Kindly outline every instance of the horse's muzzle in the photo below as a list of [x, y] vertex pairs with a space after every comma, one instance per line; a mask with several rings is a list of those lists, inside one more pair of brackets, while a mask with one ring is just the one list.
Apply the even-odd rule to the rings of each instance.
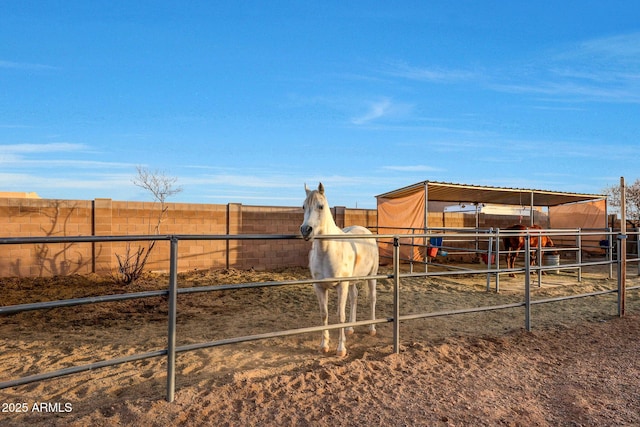
[[302, 225], [300, 228], [301, 233], [305, 241], [306, 240], [307, 241], [311, 239], [312, 237], [312, 233], [313, 229], [311, 226], [307, 225]]

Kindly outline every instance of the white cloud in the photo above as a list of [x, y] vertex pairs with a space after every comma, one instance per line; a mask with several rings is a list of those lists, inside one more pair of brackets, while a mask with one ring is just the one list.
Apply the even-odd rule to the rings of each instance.
[[404, 172], [430, 172], [443, 171], [443, 169], [425, 165], [414, 165], [394, 166], [390, 165], [381, 167], [386, 170], [390, 170]]
[[579, 44], [577, 49], [573, 49], [562, 55], [569, 58], [576, 57], [582, 57], [590, 62], [596, 59], [604, 60], [608, 63], [615, 62], [636, 63], [640, 63], [640, 32], [631, 33], [588, 40]]
[[91, 190], [100, 189], [109, 189], [120, 188], [124, 186], [129, 186], [133, 187], [131, 180], [132, 176], [125, 174], [109, 174], [89, 176], [73, 177], [68, 177], [38, 176], [33, 174], [23, 173], [0, 173], [0, 180], [7, 189], [18, 191], [32, 191], [36, 188], [39, 193], [41, 189], [51, 189], [55, 190], [68, 189], [87, 189]]
[[62, 143], [34, 144], [27, 143], [21, 144], [12, 144], [0, 145], [0, 153], [39, 153], [62, 152], [67, 152], [84, 151], [89, 148], [84, 144], [70, 143]]
[[272, 195], [271, 194], [267, 195], [263, 193], [254, 193], [226, 191], [217, 191], [214, 193], [201, 196], [206, 199], [211, 200], [217, 203], [228, 203], [235, 200], [266, 201], [271, 205], [276, 202], [281, 203], [289, 203], [297, 206], [303, 197], [304, 196], [295, 197]]
[[79, 169], [103, 169], [116, 168], [121, 169], [123, 168], [134, 169], [137, 165], [129, 163], [108, 162], [85, 160], [57, 159], [47, 160], [29, 160], [19, 156], [10, 155], [4, 156], [0, 153], [0, 164], [6, 167], [21, 168], [27, 167], [43, 169], [52, 168], [64, 168], [68, 170], [76, 168]]
[[297, 184], [291, 176], [274, 175], [270, 174], [260, 175], [255, 175], [236, 173], [221, 173], [217, 174], [194, 176], [182, 179], [179, 181], [186, 185], [223, 185], [233, 187], [262, 188], [291, 188], [297, 185], [302, 185], [300, 179]]
[[28, 129], [31, 127], [26, 125], [20, 124], [14, 124], [6, 123], [4, 124], [0, 124], [0, 129]]
[[353, 124], [360, 125], [373, 121], [382, 117], [386, 115], [390, 110], [392, 105], [389, 99], [385, 99], [380, 101], [374, 102], [370, 104], [366, 113], [358, 117], [353, 118], [351, 121]]
[[5, 154], [1, 152], [0, 153], [0, 165], [5, 164], [5, 165], [10, 164], [14, 164], [22, 160], [22, 157], [14, 154]]
[[[23, 144], [14, 144], [0, 145], [0, 165], [7, 168], [31, 168], [44, 169], [51, 168], [64, 169], [68, 171], [74, 169], [88, 169], [129, 168], [134, 169], [136, 165], [131, 163], [117, 162], [111, 162], [95, 160], [70, 159], [62, 158], [51, 158], [51, 154], [56, 153], [72, 154], [83, 153], [89, 153], [92, 149], [84, 144], [70, 143], [60, 143], [34, 144], [27, 143]], [[36, 159], [29, 157], [46, 153], [47, 159]]]
[[524, 84], [501, 84], [493, 85], [493, 89], [509, 93], [527, 93], [536, 94], [565, 99], [571, 98], [577, 101], [593, 101], [610, 102], [633, 103], [640, 103], [640, 86], [636, 89], [629, 87], [601, 86], [590, 84], [581, 84], [574, 81], [564, 81], [560, 82], [548, 81], [540, 81], [540, 82]]
[[309, 187], [316, 186], [318, 182], [322, 182], [327, 186], [351, 186], [364, 184], [370, 182], [370, 178], [361, 176], [323, 175], [324, 176], [280, 175], [276, 175], [271, 171], [266, 170], [262, 173], [254, 171], [245, 174], [228, 172], [216, 174], [209, 174], [180, 178], [180, 183], [186, 186], [192, 185], [197, 186], [223, 186], [231, 188], [242, 188], [253, 189], [260, 188], [285, 189], [298, 188], [302, 191], [305, 181]]
[[389, 98], [384, 98], [380, 100], [368, 103], [366, 107], [366, 112], [351, 119], [351, 123], [355, 125], [364, 125], [373, 123], [382, 120], [380, 119], [399, 121], [405, 120], [410, 117], [413, 109], [413, 104], [393, 102]]
[[382, 73], [392, 76], [404, 78], [410, 80], [437, 83], [450, 83], [470, 80], [475, 78], [475, 73], [463, 70], [454, 70], [437, 67], [437, 68], [420, 67], [412, 66], [402, 62], [390, 63], [389, 66], [382, 70]]
[[55, 67], [44, 64], [30, 63], [16, 62], [12, 61], [0, 60], [0, 68], [10, 69], [27, 70], [52, 70], [57, 68]]
[[496, 90], [509, 93], [528, 93], [536, 95], [543, 95], [549, 99], [568, 101], [593, 102], [640, 103], [640, 33], [628, 34], [589, 40], [545, 53], [544, 57], [533, 58], [526, 68], [521, 70], [513, 68], [510, 73], [512, 81], [495, 79], [491, 87]]

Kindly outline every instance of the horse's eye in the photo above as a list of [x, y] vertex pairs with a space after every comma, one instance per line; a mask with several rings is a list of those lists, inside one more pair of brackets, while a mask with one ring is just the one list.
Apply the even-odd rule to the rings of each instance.
[[323, 210], [324, 209], [324, 205], [320, 204], [319, 206], [318, 204], [318, 209]]

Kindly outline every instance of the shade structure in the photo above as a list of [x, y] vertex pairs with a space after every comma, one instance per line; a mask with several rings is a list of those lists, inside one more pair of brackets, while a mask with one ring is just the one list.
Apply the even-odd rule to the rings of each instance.
[[[537, 207], [549, 207], [549, 220], [552, 228], [603, 228], [607, 226], [606, 211], [606, 195], [592, 194], [533, 189], [484, 186], [430, 181], [426, 180], [375, 196], [377, 200], [378, 225], [381, 232], [404, 234], [417, 231], [425, 231], [430, 227], [428, 211], [429, 202], [449, 202], [453, 204], [485, 204], [527, 206], [531, 211], [530, 220], [534, 219], [533, 210]], [[406, 254], [413, 259], [423, 258], [420, 253]]]
[[437, 201], [457, 203], [486, 203], [512, 205], [526, 205], [541, 206], [550, 207], [564, 204], [596, 200], [605, 200], [606, 196], [598, 194], [586, 194], [532, 189], [501, 187], [483, 186], [464, 184], [448, 183], [432, 181], [424, 181], [378, 195], [377, 199], [398, 199], [417, 192], [425, 192], [427, 201]]

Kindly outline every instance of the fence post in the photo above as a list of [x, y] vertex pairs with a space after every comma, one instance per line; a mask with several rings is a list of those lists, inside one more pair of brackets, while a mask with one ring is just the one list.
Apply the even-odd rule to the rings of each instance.
[[173, 403], [175, 391], [175, 376], [176, 346], [176, 324], [177, 284], [178, 247], [178, 238], [171, 235], [170, 244], [170, 272], [169, 283], [168, 306], [168, 332], [167, 355], [167, 395], [166, 400]]
[[579, 265], [578, 270], [578, 282], [582, 282], [582, 249], [582, 228], [578, 228], [576, 237], [578, 250], [576, 256], [576, 260]]
[[525, 328], [527, 331], [531, 331], [531, 303], [530, 280], [530, 235], [528, 231], [524, 237], [525, 239], [525, 250], [524, 255], [525, 273]]
[[491, 273], [491, 269], [492, 263], [491, 261], [493, 253], [492, 251], [493, 247], [493, 228], [489, 228], [489, 235], [487, 255], [487, 270], [488, 270], [486, 278], [486, 291], [488, 292], [490, 291]]
[[623, 317], [625, 313], [626, 299], [626, 250], [627, 244], [626, 225], [626, 186], [624, 177], [620, 177], [620, 206], [621, 220], [620, 233], [618, 236], [618, 257], [619, 263], [618, 286], [618, 306], [619, 316]]
[[617, 238], [617, 270], [618, 292], [618, 316], [622, 318], [625, 314], [626, 302], [626, 238], [627, 238], [626, 234], [619, 234]]
[[496, 248], [496, 277], [495, 275], [496, 283], [495, 281], [496, 289], [496, 293], [500, 292], [499, 291], [500, 283], [500, 273], [498, 272], [500, 269], [500, 240], [501, 242], [500, 233], [500, 228], [496, 228], [495, 230], [496, 236], [495, 240]]
[[393, 315], [394, 319], [393, 330], [393, 342], [394, 353], [399, 354], [399, 311], [400, 313], [399, 304], [400, 270], [400, 252], [399, 237], [394, 235], [393, 250], [393, 264], [394, 286], [394, 304]]
[[609, 227], [608, 229], [607, 242], [607, 248], [606, 253], [607, 259], [610, 263], [609, 264], [609, 279], [613, 279], [613, 264], [610, 262], [613, 261], [613, 228]]
[[[636, 252], [635, 251], [636, 258], [640, 258], [640, 235], [636, 234], [635, 238]], [[637, 275], [640, 276], [640, 262], [637, 262]], [[640, 229], [640, 227], [635, 227], [634, 230], [637, 234]]]
[[537, 273], [537, 282], [538, 288], [541, 288], [542, 282], [542, 270], [539, 269], [542, 267], [542, 260], [543, 256], [542, 247], [542, 234], [540, 231], [538, 234], [538, 243], [536, 249], [536, 264], [538, 268]]

